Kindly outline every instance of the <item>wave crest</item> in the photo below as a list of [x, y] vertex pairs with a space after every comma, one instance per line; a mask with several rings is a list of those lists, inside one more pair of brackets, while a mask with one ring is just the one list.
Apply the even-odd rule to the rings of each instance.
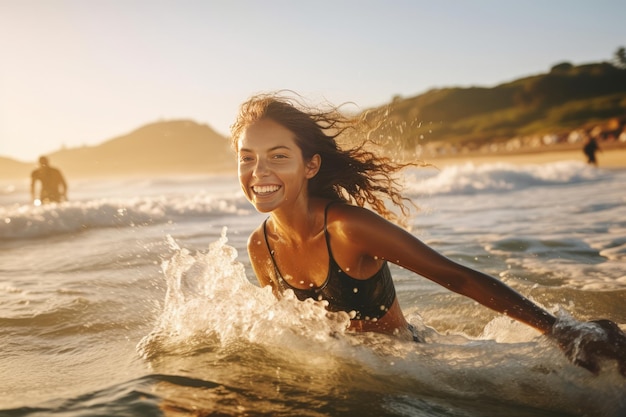
[[548, 164], [526, 165], [516, 165], [505, 163], [478, 165], [470, 163], [445, 167], [434, 175], [424, 178], [424, 174], [420, 172], [415, 172], [407, 179], [407, 190], [412, 194], [423, 195], [446, 194], [474, 194], [478, 192], [495, 192], [520, 190], [535, 186], [577, 183], [599, 180], [605, 173], [580, 162], [565, 161]]

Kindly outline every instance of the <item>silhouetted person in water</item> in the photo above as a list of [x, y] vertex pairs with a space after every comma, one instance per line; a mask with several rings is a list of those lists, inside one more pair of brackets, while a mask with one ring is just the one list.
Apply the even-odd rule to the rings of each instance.
[[36, 198], [35, 195], [36, 182], [39, 181], [41, 182], [39, 197], [40, 203], [59, 202], [67, 200], [67, 184], [61, 172], [57, 169], [49, 166], [49, 162], [47, 157], [43, 156], [39, 158], [39, 163], [40, 167], [32, 172], [31, 177], [31, 197], [34, 202]]
[[587, 157], [587, 163], [590, 164], [597, 166], [596, 153], [600, 149], [598, 144], [595, 138], [589, 138], [583, 149], [583, 151]]

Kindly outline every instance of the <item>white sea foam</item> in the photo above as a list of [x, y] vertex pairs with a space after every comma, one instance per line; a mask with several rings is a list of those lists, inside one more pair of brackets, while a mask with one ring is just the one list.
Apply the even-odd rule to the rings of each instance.
[[182, 218], [190, 218], [209, 215], [216, 216], [223, 214], [245, 214], [250, 212], [249, 208], [244, 206], [240, 198], [218, 198], [205, 194], [196, 194], [183, 196], [167, 196], [120, 198], [114, 198], [80, 201], [74, 201], [38, 206], [14, 204], [0, 207], [0, 238], [6, 239], [34, 238], [59, 234], [79, 232], [88, 229], [114, 227], [130, 227], [167, 222]]
[[525, 165], [516, 165], [505, 163], [499, 163], [480, 165], [475, 165], [471, 163], [449, 166], [435, 172], [425, 169], [414, 172], [407, 180], [407, 189], [411, 194], [420, 195], [447, 194], [475, 194], [481, 192], [514, 191], [542, 185], [567, 184], [597, 180], [604, 176], [603, 172], [578, 162], [566, 161], [549, 164]]

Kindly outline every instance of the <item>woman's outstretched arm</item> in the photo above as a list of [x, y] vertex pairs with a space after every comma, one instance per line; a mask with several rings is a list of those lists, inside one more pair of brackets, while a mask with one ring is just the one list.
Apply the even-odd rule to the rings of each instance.
[[599, 371], [599, 363], [603, 358], [617, 360], [622, 375], [626, 376], [626, 337], [616, 324], [608, 320], [602, 320], [586, 323], [558, 319], [553, 315], [496, 278], [457, 263], [439, 253], [405, 230], [389, 222], [370, 211], [356, 207], [342, 206], [335, 213], [335, 219], [341, 223], [342, 235], [361, 250], [373, 257], [384, 259], [416, 273], [437, 283], [450, 290], [473, 299], [487, 307], [531, 326], [555, 341], [571, 361], [593, 372]]

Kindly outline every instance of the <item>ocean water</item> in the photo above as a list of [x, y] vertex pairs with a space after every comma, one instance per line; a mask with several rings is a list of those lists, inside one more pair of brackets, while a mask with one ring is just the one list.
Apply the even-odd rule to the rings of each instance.
[[[167, 178], [84, 181], [70, 179], [70, 202], [36, 207], [27, 204], [27, 181], [0, 182], [0, 416], [464, 416], [626, 416], [626, 379], [608, 362], [598, 376], [569, 363], [557, 348], [533, 329], [506, 318], [403, 269], [392, 267], [400, 304], [410, 320], [428, 341], [419, 345], [376, 334], [354, 334], [344, 331], [347, 320], [342, 314], [327, 315], [322, 305], [285, 298], [279, 301], [256, 283], [244, 248], [249, 232], [264, 219], [244, 199], [235, 177], [179, 177]], [[593, 169], [573, 160], [545, 165], [458, 165], [439, 170], [427, 168], [406, 172], [406, 192], [421, 209], [411, 218], [412, 233], [452, 259], [495, 276], [553, 312], [584, 320], [609, 317], [626, 330], [626, 170]]]

